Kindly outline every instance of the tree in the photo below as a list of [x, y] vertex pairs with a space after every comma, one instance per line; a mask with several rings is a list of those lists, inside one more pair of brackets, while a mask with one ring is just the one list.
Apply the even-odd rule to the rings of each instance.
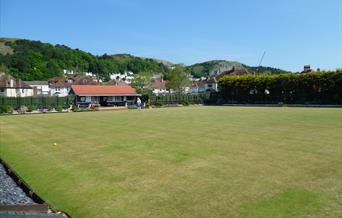
[[9, 73], [9, 69], [3, 64], [0, 64], [0, 74], [2, 72]]
[[148, 94], [150, 91], [151, 84], [152, 80], [152, 76], [151, 73], [144, 71], [142, 72], [137, 73], [139, 74], [135, 74], [132, 82], [132, 86], [135, 88], [138, 93], [143, 94]]
[[166, 85], [168, 89], [172, 89], [176, 92], [180, 93], [183, 92], [184, 88], [185, 87], [190, 84], [189, 77], [189, 73], [184, 70], [181, 66], [177, 66], [170, 72], [169, 77], [169, 81]]

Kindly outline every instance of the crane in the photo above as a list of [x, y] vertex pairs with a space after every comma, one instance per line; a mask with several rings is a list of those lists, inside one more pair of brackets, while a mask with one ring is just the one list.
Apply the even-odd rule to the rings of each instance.
[[[262, 62], [266, 53], [266, 51], [264, 51], [262, 55], [258, 65], [257, 68], [257, 72], [258, 72]], [[256, 74], [254, 71], [254, 76]]]

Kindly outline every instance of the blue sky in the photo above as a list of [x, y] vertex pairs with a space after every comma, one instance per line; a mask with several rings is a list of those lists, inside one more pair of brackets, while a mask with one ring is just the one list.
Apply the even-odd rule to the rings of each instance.
[[330, 69], [341, 68], [342, 51], [342, 4], [340, 0], [241, 0], [101, 0], [0, 0], [0, 36], [32, 39], [55, 44], [63, 44], [99, 55], [105, 54], [128, 53], [139, 56], [158, 58], [168, 60], [175, 63], [191, 64], [208, 60], [219, 59], [235, 60], [250, 65], [257, 65], [263, 51], [267, 51], [262, 65], [271, 66], [294, 71], [300, 71], [305, 64], [310, 64], [313, 68]]

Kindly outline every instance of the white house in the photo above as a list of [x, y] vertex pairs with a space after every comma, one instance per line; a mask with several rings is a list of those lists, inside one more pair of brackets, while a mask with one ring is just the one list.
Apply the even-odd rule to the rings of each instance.
[[193, 83], [190, 90], [191, 94], [197, 94], [207, 92], [217, 92], [218, 90], [218, 83], [216, 78], [214, 77], [210, 78], [206, 78], [205, 80], [201, 80], [197, 82]]
[[111, 80], [115, 79], [124, 80], [125, 80], [126, 83], [129, 84], [133, 81], [134, 77], [134, 73], [132, 72], [124, 72], [126, 73], [121, 74], [123, 73], [115, 73], [110, 75]]
[[33, 92], [35, 96], [48, 96], [50, 95], [50, 91], [48, 82], [46, 81], [25, 81], [25, 83], [29, 85], [29, 86], [33, 88]]
[[16, 80], [15, 78], [8, 74], [2, 73], [0, 73], [0, 96], [9, 97], [26, 97], [33, 96], [33, 88], [28, 85], [24, 82], [20, 80]]
[[71, 85], [74, 83], [75, 79], [76, 78], [69, 76], [71, 77], [55, 77], [48, 81], [50, 91], [50, 95], [53, 96], [63, 97], [67, 96], [71, 88]]
[[211, 77], [213, 78], [210, 78], [206, 80], [204, 86], [205, 84], [204, 90], [205, 88], [205, 91], [213, 92], [211, 91], [217, 92], [218, 90], [218, 83], [216, 78], [215, 77]]
[[160, 80], [154, 80], [151, 85], [152, 91], [153, 93], [157, 95], [160, 94], [168, 94], [172, 92], [171, 90], [167, 89], [166, 85], [167, 83], [168, 82], [162, 79], [158, 79]]
[[67, 76], [55, 77], [49, 80], [48, 85], [49, 83], [50, 94], [53, 96], [65, 97], [69, 94], [72, 85], [94, 85], [98, 84], [93, 78], [89, 76], [84, 75], [82, 76], [77, 76], [79, 77], [73, 76]]

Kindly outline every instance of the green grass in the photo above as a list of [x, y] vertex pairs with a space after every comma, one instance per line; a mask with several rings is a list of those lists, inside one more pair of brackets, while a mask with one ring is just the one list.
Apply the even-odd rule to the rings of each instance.
[[66, 211], [74, 217], [246, 217], [342, 217], [342, 109], [223, 107], [185, 107], [136, 111], [124, 111], [12, 116], [0, 116], [1, 133], [0, 154], [46, 201], [58, 209]]

